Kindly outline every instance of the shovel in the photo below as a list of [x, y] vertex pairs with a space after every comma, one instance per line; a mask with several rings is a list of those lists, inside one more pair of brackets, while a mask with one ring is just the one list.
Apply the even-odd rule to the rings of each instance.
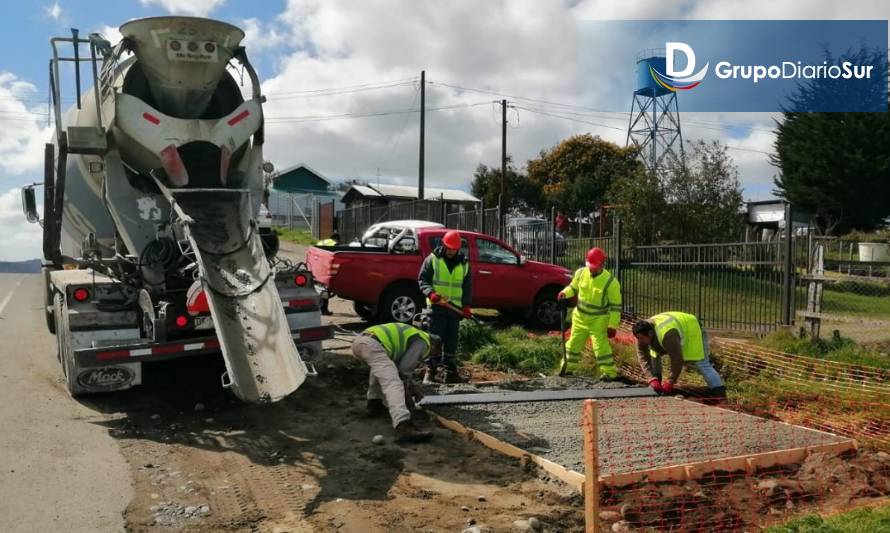
[[[463, 313], [462, 309], [449, 302], [442, 300], [435, 305], [439, 305], [463, 317]], [[480, 325], [484, 322], [479, 318], [473, 315], [468, 318], [474, 322]]]
[[560, 334], [562, 350], [562, 358], [558, 375], [561, 377], [565, 376], [567, 368], [567, 353], [565, 341], [565, 314], [567, 306], [567, 299], [558, 301], [559, 312]]

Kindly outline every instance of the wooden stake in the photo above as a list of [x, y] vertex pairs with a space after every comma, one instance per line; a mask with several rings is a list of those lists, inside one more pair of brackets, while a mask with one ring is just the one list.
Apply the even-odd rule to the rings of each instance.
[[584, 494], [585, 506], [585, 529], [587, 533], [598, 533], [600, 530], [598, 522], [599, 518], [599, 475], [597, 449], [598, 451], [598, 424], [597, 405], [595, 400], [586, 400], [584, 404], [584, 438], [585, 486]]

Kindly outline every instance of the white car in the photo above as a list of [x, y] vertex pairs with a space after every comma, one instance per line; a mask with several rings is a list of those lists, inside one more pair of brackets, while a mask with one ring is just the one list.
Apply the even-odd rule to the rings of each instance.
[[263, 246], [265, 254], [268, 258], [272, 258], [277, 254], [280, 244], [278, 234], [273, 231], [272, 222], [272, 214], [264, 204], [261, 204], [257, 215], [257, 227]]
[[257, 223], [262, 233], [266, 233], [271, 231], [272, 225], [272, 215], [268, 208], [264, 204], [260, 204], [260, 205], [257, 217]]
[[422, 228], [444, 228], [444, 224], [421, 220], [397, 220], [378, 223], [369, 227], [362, 236], [359, 245], [364, 246], [368, 246], [385, 247], [389, 245], [390, 240], [399, 235], [404, 230], [408, 230], [403, 237], [412, 237], [415, 230]]

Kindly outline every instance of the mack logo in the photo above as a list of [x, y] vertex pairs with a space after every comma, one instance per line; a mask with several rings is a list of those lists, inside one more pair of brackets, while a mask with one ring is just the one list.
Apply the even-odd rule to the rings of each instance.
[[106, 367], [93, 369], [79, 374], [77, 380], [80, 385], [85, 388], [95, 390], [110, 390], [125, 387], [133, 381], [135, 374], [127, 368], [117, 367]]

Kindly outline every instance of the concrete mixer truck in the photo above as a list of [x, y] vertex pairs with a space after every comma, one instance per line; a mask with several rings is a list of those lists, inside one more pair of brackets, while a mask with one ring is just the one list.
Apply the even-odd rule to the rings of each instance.
[[[243, 402], [274, 403], [296, 390], [315, 369], [301, 357], [320, 353], [320, 341], [331, 336], [331, 328], [320, 325], [319, 300], [306, 266], [267, 256], [255, 221], [264, 188], [264, 123], [260, 82], [241, 44], [243, 30], [224, 22], [190, 17], [157, 17], [130, 21], [120, 27], [122, 40], [114, 46], [97, 34], [51, 38], [50, 83], [55, 133], [45, 150], [43, 217], [38, 212], [34, 186], [23, 189], [23, 207], [29, 220], [43, 224], [43, 268], [47, 324], [58, 340], [58, 354], [67, 387], [72, 395], [124, 389], [141, 384], [143, 363], [190, 355], [221, 353], [227, 369], [220, 380]], [[61, 107], [63, 82], [74, 85], [75, 104], [63, 115]], [[81, 94], [81, 77], [92, 78], [92, 88]], [[240, 74], [243, 91], [232, 72]]]

